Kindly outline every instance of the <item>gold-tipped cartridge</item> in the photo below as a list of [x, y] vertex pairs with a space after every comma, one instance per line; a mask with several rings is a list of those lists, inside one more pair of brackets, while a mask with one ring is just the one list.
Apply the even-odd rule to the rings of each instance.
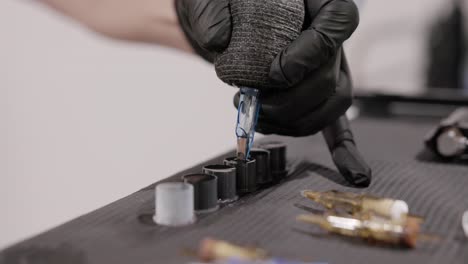
[[328, 232], [350, 237], [362, 238], [367, 240], [381, 242], [389, 244], [413, 248], [415, 247], [420, 233], [420, 225], [418, 221], [413, 219], [409, 219], [403, 224], [396, 223], [390, 220], [379, 218], [374, 218], [366, 220], [329, 215], [320, 215], [313, 214], [309, 215], [299, 215], [296, 220], [317, 225]]
[[267, 252], [262, 249], [253, 247], [243, 247], [231, 244], [227, 242], [210, 238], [205, 238], [200, 245], [199, 252], [199, 256], [202, 261], [211, 262], [209, 261], [220, 260], [230, 258], [234, 258], [242, 260], [256, 260], [265, 259], [267, 256]]
[[323, 206], [327, 209], [338, 211], [344, 211], [354, 216], [358, 215], [375, 213], [374, 214], [396, 221], [402, 222], [406, 220], [409, 209], [407, 203], [401, 200], [397, 200], [385, 198], [376, 197], [369, 195], [335, 191], [335, 190], [323, 192], [316, 192], [308, 190], [303, 190], [301, 195]]

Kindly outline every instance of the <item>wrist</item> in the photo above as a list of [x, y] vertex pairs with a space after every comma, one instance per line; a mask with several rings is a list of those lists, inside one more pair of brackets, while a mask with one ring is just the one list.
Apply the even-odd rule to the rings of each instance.
[[165, 24], [174, 25], [178, 25], [178, 21], [176, 9], [175, 4], [176, 0], [157, 0], [154, 2], [160, 2], [156, 5], [159, 6], [155, 9], [156, 15], [156, 19]]
[[[155, 11], [154, 16], [147, 24], [154, 25], [152, 33], [146, 34], [152, 38], [147, 41], [153, 42], [182, 50], [189, 52], [193, 52], [190, 44], [186, 38], [179, 21], [176, 9], [176, 0], [153, 0], [152, 2], [156, 2], [155, 8], [151, 9]], [[148, 29], [148, 25], [146, 24], [141, 26], [145, 27], [144, 28]]]
[[39, 0], [42, 2], [66, 15], [70, 16], [94, 31], [106, 36], [117, 39], [159, 44], [187, 51], [191, 51], [190, 45], [185, 38], [178, 21], [173, 0], [66, 0]]

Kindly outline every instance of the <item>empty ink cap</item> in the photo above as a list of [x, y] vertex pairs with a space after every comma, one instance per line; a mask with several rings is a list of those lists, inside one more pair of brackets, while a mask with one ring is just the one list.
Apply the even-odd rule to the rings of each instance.
[[263, 186], [269, 184], [273, 182], [273, 179], [270, 172], [270, 153], [269, 151], [264, 149], [255, 148], [250, 151], [250, 157], [256, 161], [256, 175], [257, 183], [259, 186]]
[[190, 224], [195, 221], [194, 206], [194, 189], [192, 185], [181, 182], [168, 182], [159, 184], [155, 188], [155, 214], [153, 219], [156, 224], [167, 226], [181, 226]]
[[217, 176], [200, 173], [198, 174], [192, 174], [183, 176], [182, 179], [185, 182], [192, 184], [194, 188], [194, 197], [195, 211], [198, 213], [207, 213], [215, 211], [219, 208], [218, 200]]
[[237, 194], [245, 194], [253, 192], [257, 189], [256, 170], [256, 164], [255, 160], [238, 160], [237, 157], [232, 157], [224, 159], [224, 164], [227, 165], [232, 166], [236, 168], [236, 178]]
[[202, 172], [206, 174], [214, 175], [218, 178], [217, 183], [218, 181], [218, 198], [221, 202], [226, 203], [235, 201], [238, 198], [236, 192], [236, 168], [228, 165], [209, 165], [202, 168]]
[[279, 181], [286, 177], [288, 173], [286, 169], [286, 144], [279, 142], [267, 142], [260, 145], [259, 148], [267, 150], [270, 152], [270, 167], [272, 176], [275, 181]]

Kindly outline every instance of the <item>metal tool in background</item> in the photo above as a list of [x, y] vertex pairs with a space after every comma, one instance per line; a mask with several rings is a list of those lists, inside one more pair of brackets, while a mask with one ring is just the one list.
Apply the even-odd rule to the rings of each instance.
[[427, 135], [425, 141], [427, 148], [440, 157], [446, 159], [465, 159], [468, 153], [468, 108], [459, 108], [446, 118], [442, 120], [440, 124]]

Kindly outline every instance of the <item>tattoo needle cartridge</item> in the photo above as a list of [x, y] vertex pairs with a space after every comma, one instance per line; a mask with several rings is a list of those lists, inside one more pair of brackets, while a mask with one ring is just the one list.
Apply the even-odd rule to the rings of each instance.
[[259, 101], [259, 90], [251, 88], [242, 87], [240, 90], [240, 98], [238, 107], [238, 111], [236, 127], [237, 145], [237, 156], [238, 160], [248, 160], [249, 158], [250, 149], [252, 148], [254, 138], [256, 123], [257, 125], [258, 114], [260, 106]]
[[379, 218], [365, 219], [351, 218], [332, 215], [323, 215], [311, 214], [309, 215], [299, 215], [296, 220], [303, 222], [316, 225], [329, 232], [332, 233], [350, 237], [361, 238], [366, 240], [380, 242], [388, 244], [406, 247], [410, 248], [414, 248], [419, 238], [426, 237], [420, 233], [420, 224], [417, 220], [409, 219], [404, 223], [397, 223], [387, 219]]
[[354, 216], [361, 214], [367, 214], [371, 213], [396, 221], [404, 221], [407, 219], [409, 208], [405, 201], [379, 197], [363, 194], [359, 194], [336, 191], [334, 190], [322, 192], [316, 192], [308, 190], [301, 191], [302, 196], [311, 200], [321, 205], [327, 209], [350, 214]]

